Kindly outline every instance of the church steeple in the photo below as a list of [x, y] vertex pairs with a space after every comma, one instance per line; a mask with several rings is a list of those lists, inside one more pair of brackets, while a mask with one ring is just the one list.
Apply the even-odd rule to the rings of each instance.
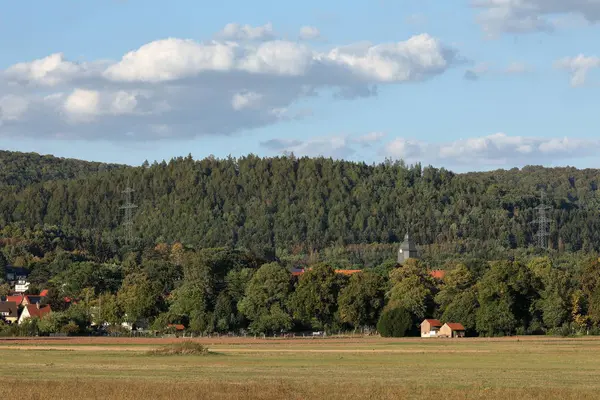
[[404, 242], [402, 243], [398, 252], [398, 264], [404, 264], [405, 261], [411, 258], [419, 258], [418, 250], [416, 245], [410, 236], [409, 232], [407, 232], [404, 239]]

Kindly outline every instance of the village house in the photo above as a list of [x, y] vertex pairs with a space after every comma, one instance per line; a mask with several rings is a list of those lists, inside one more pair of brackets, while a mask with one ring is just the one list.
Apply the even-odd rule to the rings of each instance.
[[24, 298], [24, 295], [20, 294], [16, 295], [10, 295], [5, 297], [4, 300], [6, 302], [13, 302], [17, 304], [17, 306], [21, 305]]
[[426, 319], [420, 324], [421, 330], [421, 337], [437, 337], [439, 331], [442, 326], [441, 322], [439, 320], [433, 319]]
[[18, 319], [18, 305], [14, 302], [4, 301], [6, 302], [0, 302], [0, 318], [9, 323], [15, 323]]
[[465, 329], [463, 325], [459, 323], [453, 323], [449, 322], [444, 324], [440, 329], [438, 337], [456, 338], [461, 337], [459, 338], [465, 337]]
[[25, 306], [30, 305], [34, 305], [38, 304], [42, 301], [43, 297], [39, 295], [25, 295], [22, 301], [22, 305]]
[[18, 320], [19, 325], [23, 323], [27, 319], [36, 317], [41, 319], [44, 316], [51, 313], [50, 305], [42, 306], [38, 303], [36, 304], [29, 304], [25, 306]]
[[433, 319], [425, 319], [421, 324], [421, 337], [439, 337], [450, 338], [465, 337], [466, 330], [463, 325], [459, 323], [449, 322], [442, 324], [439, 320]]

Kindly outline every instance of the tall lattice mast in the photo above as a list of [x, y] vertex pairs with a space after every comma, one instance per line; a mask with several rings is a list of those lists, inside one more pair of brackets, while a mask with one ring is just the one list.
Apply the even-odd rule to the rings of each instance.
[[535, 235], [536, 243], [537, 247], [544, 250], [548, 248], [549, 224], [549, 220], [546, 212], [552, 208], [546, 204], [546, 194], [542, 189], [541, 194], [541, 198], [540, 205], [536, 207], [537, 215], [537, 219], [533, 222], [538, 225], [538, 229]]
[[125, 229], [125, 239], [128, 244], [131, 244], [133, 241], [133, 210], [138, 206], [132, 203], [132, 195], [135, 191], [130, 187], [129, 180], [126, 189], [121, 192], [124, 196], [124, 204], [119, 208], [124, 210], [124, 218], [123, 225]]

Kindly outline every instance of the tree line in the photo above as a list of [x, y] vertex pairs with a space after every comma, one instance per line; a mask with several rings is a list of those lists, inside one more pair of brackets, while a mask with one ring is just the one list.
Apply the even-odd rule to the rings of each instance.
[[[0, 227], [18, 222], [29, 228], [46, 225], [74, 231], [79, 235], [95, 235], [118, 243], [124, 235], [122, 227], [123, 217], [119, 209], [124, 200], [121, 192], [129, 185], [136, 190], [133, 200], [138, 206], [134, 216], [134, 235], [144, 242], [179, 242], [198, 248], [226, 246], [249, 249], [265, 254], [308, 253], [353, 245], [398, 243], [409, 228], [417, 243], [428, 246], [452, 247], [452, 252], [467, 252], [483, 248], [487, 250], [527, 248], [535, 242], [535, 209], [540, 203], [540, 190], [545, 190], [548, 196], [550, 225], [549, 246], [560, 251], [600, 251], [600, 226], [597, 170], [531, 167], [478, 173], [456, 174], [448, 170], [389, 161], [373, 165], [322, 158], [292, 157], [261, 158], [253, 155], [239, 158], [193, 160], [191, 156], [135, 167], [101, 166], [70, 161], [48, 163], [13, 152], [7, 165], [22, 165], [23, 169], [8, 168], [11, 172], [0, 176]], [[27, 172], [54, 170], [66, 172], [49, 173]]]
[[[445, 322], [461, 322], [471, 336], [493, 336], [535, 334], [577, 335], [600, 332], [600, 268], [598, 258], [583, 253], [545, 256], [534, 255], [494, 261], [446, 261], [444, 279], [436, 279], [430, 273], [432, 266], [421, 260], [410, 260], [399, 266], [391, 259], [379, 265], [348, 276], [337, 273], [334, 262], [318, 262], [310, 265], [301, 276], [292, 276], [289, 262], [266, 260], [248, 251], [230, 248], [188, 249], [178, 243], [173, 245], [160, 244], [151, 249], [127, 252], [122, 260], [100, 263], [78, 251], [57, 251], [35, 260], [30, 266], [32, 286], [29, 291], [35, 293], [47, 288], [48, 294], [44, 301], [51, 305], [53, 314], [17, 327], [0, 324], [4, 334], [46, 334], [50, 333], [87, 334], [105, 324], [108, 330], [120, 331], [122, 323], [141, 324], [157, 331], [166, 331], [171, 324], [183, 324], [187, 330], [198, 334], [223, 333], [278, 334], [284, 332], [324, 331], [333, 332], [376, 330], [388, 332], [386, 324], [397, 327], [389, 335], [400, 336], [417, 334], [419, 323], [425, 318], [437, 318]], [[7, 285], [0, 285], [0, 296], [8, 293]]]
[[[1, 158], [11, 164], [0, 172], [0, 279], [7, 264], [29, 270], [32, 294], [48, 288], [53, 317], [24, 326], [27, 332], [50, 333], [59, 330], [85, 334], [94, 323], [106, 322], [114, 330], [123, 322], [147, 321], [157, 330], [177, 322], [198, 333], [241, 331], [267, 333], [286, 331], [374, 329], [382, 321], [404, 329], [403, 335], [413, 333], [422, 318], [431, 317], [462, 323], [471, 335], [487, 336], [532, 333], [572, 334], [595, 331], [600, 321], [600, 297], [597, 256], [600, 246], [596, 170], [538, 167], [458, 175], [447, 170], [389, 161], [373, 165], [320, 158], [256, 157], [193, 160], [190, 156], [134, 168], [3, 152]], [[549, 249], [534, 249], [535, 213], [541, 188], [548, 194], [550, 228]], [[136, 241], [130, 244], [122, 239], [121, 190], [133, 185], [137, 207], [134, 219]], [[399, 242], [408, 229], [419, 245], [422, 259], [400, 267], [395, 263]], [[336, 269], [362, 269], [360, 274], [346, 276], [334, 273]], [[435, 268], [447, 271], [441, 282], [428, 273]], [[296, 266], [307, 270], [301, 277], [293, 277], [289, 271]], [[0, 296], [10, 289], [0, 282]], [[76, 300], [66, 308], [64, 297]]]

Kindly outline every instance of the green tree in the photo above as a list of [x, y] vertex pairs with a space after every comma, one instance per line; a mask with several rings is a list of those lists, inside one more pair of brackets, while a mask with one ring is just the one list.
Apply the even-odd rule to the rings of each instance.
[[291, 328], [292, 324], [291, 318], [284, 309], [290, 292], [290, 276], [288, 271], [276, 263], [270, 263], [261, 266], [251, 278], [246, 288], [244, 297], [238, 304], [239, 311], [250, 321], [250, 330], [257, 333], [271, 333], [289, 329]]
[[340, 320], [351, 325], [355, 328], [367, 326], [374, 327], [378, 320], [380, 312], [384, 305], [384, 279], [379, 275], [367, 272], [363, 272], [352, 275], [348, 285], [341, 290], [338, 299]]
[[381, 336], [386, 337], [404, 337], [410, 331], [412, 324], [412, 319], [409, 312], [401, 308], [392, 308], [384, 310], [377, 324], [377, 329]]
[[433, 313], [434, 306], [433, 297], [435, 293], [435, 285], [429, 274], [416, 263], [408, 261], [405, 265], [390, 272], [390, 279], [391, 289], [387, 292], [388, 304], [388, 308], [400, 308], [410, 312], [414, 322], [420, 321]]
[[146, 275], [143, 273], [133, 273], [126, 276], [117, 295], [117, 301], [124, 314], [124, 320], [131, 323], [134, 323], [141, 319], [150, 317], [156, 310], [156, 305], [157, 299], [160, 294], [153, 286]]
[[531, 318], [530, 311], [531, 307], [537, 299], [537, 294], [532, 287], [533, 278], [529, 269], [519, 261], [492, 262], [491, 268], [478, 283], [478, 298], [480, 307], [477, 313], [477, 329], [479, 333], [486, 336], [507, 335], [514, 334], [518, 327], [527, 331]]
[[313, 328], [320, 329], [328, 329], [332, 326], [337, 308], [337, 298], [339, 290], [339, 285], [334, 268], [326, 264], [317, 264], [311, 268], [301, 276], [298, 284], [290, 298], [289, 304], [295, 318], [305, 323], [309, 323]]
[[105, 322], [112, 326], [118, 326], [122, 321], [123, 317], [123, 313], [119, 306], [117, 299], [117, 296], [109, 292], [107, 292], [100, 295], [94, 304], [96, 311], [93, 315], [94, 322], [99, 325], [105, 324]]

